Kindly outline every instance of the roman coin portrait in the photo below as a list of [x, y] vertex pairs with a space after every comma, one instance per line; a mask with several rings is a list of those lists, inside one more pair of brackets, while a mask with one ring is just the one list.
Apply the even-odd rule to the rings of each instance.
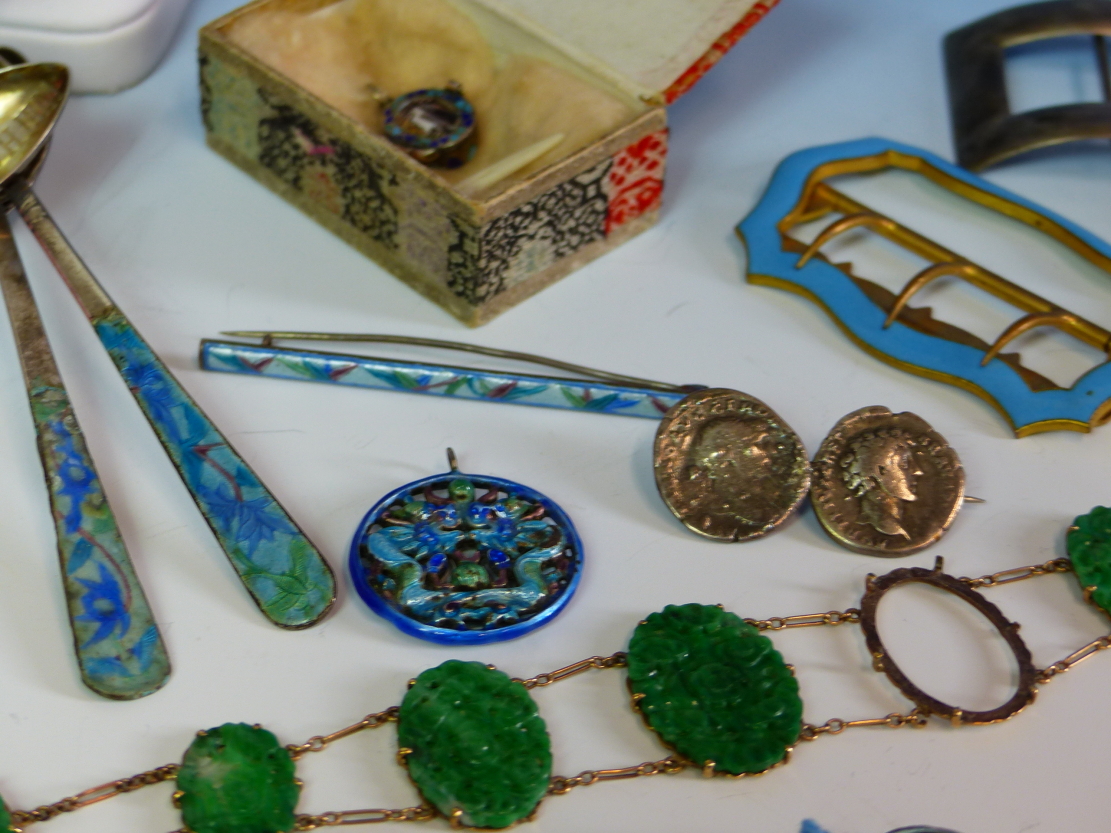
[[779, 526], [796, 509], [809, 487], [809, 467], [801, 440], [767, 405], [742, 393], [726, 389], [708, 389], [692, 394], [672, 408], [657, 431], [655, 447], [655, 472], [658, 489], [668, 507], [685, 526], [701, 535], [723, 541], [746, 541], [766, 534]]
[[826, 437], [813, 462], [812, 502], [822, 527], [835, 541], [857, 552], [885, 556], [902, 556], [917, 552], [937, 541], [953, 522], [964, 498], [964, 474], [958, 455], [941, 436], [919, 417], [910, 413], [893, 414], [888, 408], [875, 406], [861, 409], [843, 418]]

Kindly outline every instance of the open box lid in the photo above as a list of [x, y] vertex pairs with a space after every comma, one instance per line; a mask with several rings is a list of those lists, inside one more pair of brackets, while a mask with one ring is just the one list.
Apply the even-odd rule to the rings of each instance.
[[634, 3], [602, 0], [478, 0], [482, 4], [548, 40], [621, 87], [649, 103], [670, 103], [691, 88], [732, 46], [765, 16], [779, 0], [638, 0]]

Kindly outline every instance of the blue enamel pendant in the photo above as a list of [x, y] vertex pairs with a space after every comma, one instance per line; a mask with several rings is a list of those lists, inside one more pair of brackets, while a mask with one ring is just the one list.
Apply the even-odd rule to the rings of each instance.
[[356, 591], [371, 609], [409, 635], [444, 644], [485, 644], [517, 638], [549, 622], [568, 604], [578, 585], [582, 567], [582, 545], [572, 522], [558, 505], [535, 490], [506, 479], [460, 473], [452, 450], [448, 450], [451, 471], [402, 485], [379, 500], [360, 523], [350, 548], [349, 567]]

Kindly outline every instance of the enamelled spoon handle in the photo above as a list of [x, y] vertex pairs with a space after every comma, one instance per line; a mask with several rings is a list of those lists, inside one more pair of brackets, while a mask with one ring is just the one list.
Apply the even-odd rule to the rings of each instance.
[[328, 564], [253, 471], [158, 358], [151, 348], [109, 297], [29, 187], [12, 194], [14, 204], [77, 299], [237, 573], [263, 613], [277, 626], [293, 629], [309, 627], [325, 616], [335, 602], [335, 578]]
[[166, 649], [103, 490], [54, 358], [6, 218], [0, 213], [0, 286], [11, 322], [27, 390], [56, 533], [63, 585], [78, 663], [84, 683], [97, 694], [114, 699], [133, 699], [153, 693], [165, 683], [171, 671]]

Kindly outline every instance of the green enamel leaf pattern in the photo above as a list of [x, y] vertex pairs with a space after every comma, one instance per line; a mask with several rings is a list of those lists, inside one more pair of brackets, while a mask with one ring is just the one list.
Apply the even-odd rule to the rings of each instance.
[[796, 679], [772, 644], [753, 626], [715, 606], [692, 604], [668, 607], [649, 616], [636, 630], [628, 648], [629, 686], [635, 695], [642, 695], [638, 706], [651, 728], [680, 755], [701, 767], [714, 761], [715, 771], [731, 774], [759, 773], [782, 761], [801, 732], [802, 706]]
[[1090, 597], [1091, 601], [1111, 615], [1111, 509], [1097, 505], [1086, 515], [1078, 516], [1067, 534], [1067, 551], [1077, 578], [1083, 588], [1093, 588]]
[[7, 833], [12, 830], [11, 821], [11, 815], [9, 810], [2, 798], [0, 798], [0, 831]]
[[289, 833], [295, 829], [296, 820], [294, 811], [301, 790], [294, 776], [295, 766], [290, 754], [268, 730], [244, 724], [229, 724], [199, 734], [186, 752], [177, 778], [183, 820], [191, 833]]
[[550, 782], [552, 764], [549, 735], [535, 703], [522, 684], [513, 681], [505, 674], [479, 663], [450, 660], [419, 675], [399, 709], [398, 746], [412, 750], [406, 757], [409, 774], [426, 800], [449, 818], [457, 809], [462, 811], [461, 823], [467, 827], [505, 828], [528, 816], [545, 796]]

